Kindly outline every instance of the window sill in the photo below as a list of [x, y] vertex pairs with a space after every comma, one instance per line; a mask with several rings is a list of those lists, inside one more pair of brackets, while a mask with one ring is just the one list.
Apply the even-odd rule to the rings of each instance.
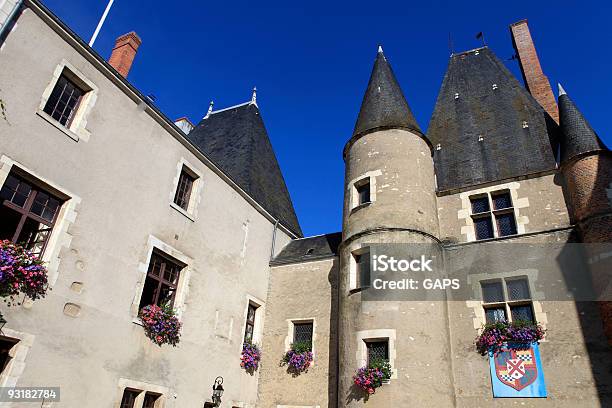
[[49, 115], [49, 114], [39, 109], [36, 112], [37, 115], [46, 121], [65, 134], [73, 140], [77, 142], [80, 140], [79, 136], [68, 128], [63, 125]]
[[353, 208], [350, 213], [351, 215], [361, 209], [369, 206], [374, 202], [370, 201], [369, 201], [362, 204], [360, 204]]
[[171, 202], [170, 204], [170, 208], [171, 207], [180, 213], [193, 222], [195, 222], [195, 218], [190, 214], [182, 208], [174, 203], [175, 202]]
[[144, 327], [144, 326], [142, 322], [139, 318], [136, 317], [132, 319], [132, 323], [133, 323], [142, 327]]

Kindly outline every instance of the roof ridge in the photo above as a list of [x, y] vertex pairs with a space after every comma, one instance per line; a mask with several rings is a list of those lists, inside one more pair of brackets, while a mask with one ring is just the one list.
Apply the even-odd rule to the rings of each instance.
[[215, 111], [214, 110], [210, 112], [208, 116], [222, 112], [241, 107], [249, 105], [254, 105], [257, 107], [259, 106], [254, 102], [251, 100], [248, 101], [240, 104], [239, 104], [228, 107]]

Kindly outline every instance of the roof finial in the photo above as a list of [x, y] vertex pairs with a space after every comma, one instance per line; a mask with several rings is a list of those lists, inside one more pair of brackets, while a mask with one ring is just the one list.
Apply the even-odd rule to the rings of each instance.
[[383, 53], [383, 50], [382, 45], [378, 45], [378, 53]]
[[204, 118], [208, 118], [212, 112], [213, 110], [214, 101], [211, 100], [210, 103], [207, 113]]
[[253, 90], [251, 102], [251, 104], [253, 104], [257, 105], [257, 89], [258, 88], [254, 87]]
[[564, 95], [566, 95], [566, 92], [560, 83], [558, 83], [558, 94], [559, 96]]

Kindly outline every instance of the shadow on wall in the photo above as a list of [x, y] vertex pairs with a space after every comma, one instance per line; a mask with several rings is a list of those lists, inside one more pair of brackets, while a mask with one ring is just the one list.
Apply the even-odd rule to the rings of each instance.
[[[329, 357], [328, 392], [328, 408], [338, 408], [338, 375], [339, 367], [338, 362], [339, 340], [338, 336], [339, 300], [339, 281], [338, 277], [339, 271], [339, 260], [336, 258], [333, 262], [328, 278], [330, 285], [331, 297], [330, 320]], [[330, 248], [338, 248], [338, 242], [329, 242]]]

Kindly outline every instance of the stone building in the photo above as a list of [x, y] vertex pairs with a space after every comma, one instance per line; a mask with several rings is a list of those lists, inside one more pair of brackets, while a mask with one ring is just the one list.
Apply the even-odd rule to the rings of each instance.
[[[383, 50], [379, 49], [354, 130], [344, 147], [345, 176], [342, 231], [304, 238], [256, 100], [208, 112], [196, 126], [184, 118], [172, 122], [126, 79], [142, 39], [132, 32], [119, 38], [107, 62], [37, 0], [0, 2], [0, 237], [25, 245], [47, 262], [50, 290], [46, 298], [1, 310], [7, 321], [0, 336], [0, 386], [60, 386], [60, 402], [42, 402], [46, 407], [213, 407], [212, 384], [223, 376], [222, 407], [302, 408], [313, 407], [461, 407], [498, 406], [603, 407], [612, 405], [611, 311], [610, 280], [605, 244], [610, 242], [612, 228], [612, 155], [566, 93], [561, 90], [557, 103], [542, 70], [525, 20], [509, 27], [525, 81], [524, 88], [488, 47], [452, 54], [426, 134], [417, 123]], [[547, 398], [498, 399], [492, 396], [488, 358], [475, 353], [474, 340], [484, 323], [501, 319], [537, 321], [549, 331], [539, 348], [548, 392]], [[373, 300], [370, 256], [375, 249], [395, 244], [429, 249], [464, 286], [461, 295], [443, 290], [444, 298]], [[146, 338], [137, 313], [144, 305], [170, 303], [184, 325], [178, 347], [159, 347]], [[369, 398], [356, 391], [351, 376], [374, 355], [383, 356], [391, 364], [391, 379]], [[292, 376], [278, 361], [298, 339], [312, 343], [313, 363], [307, 372]], [[248, 374], [239, 364], [244, 339], [258, 343], [263, 354], [258, 370]], [[597, 303], [575, 288], [592, 286], [599, 290]], [[587, 251], [588, 269], [576, 260], [575, 246]], [[32, 406], [14, 401], [6, 406]]]

